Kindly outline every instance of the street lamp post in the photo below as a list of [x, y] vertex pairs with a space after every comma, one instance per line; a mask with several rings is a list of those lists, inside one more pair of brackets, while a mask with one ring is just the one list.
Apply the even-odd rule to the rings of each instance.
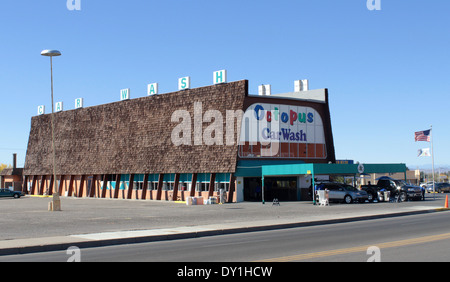
[[[53, 181], [55, 186], [56, 180], [56, 163], [55, 150], [54, 129], [54, 109], [53, 88], [53, 79], [52, 62], [52, 58], [57, 56], [61, 56], [60, 52], [56, 50], [43, 50], [41, 53], [42, 56], [45, 56], [50, 57], [51, 73], [51, 101], [52, 105], [51, 124], [52, 144], [53, 165], [53, 174], [54, 179]], [[45, 194], [48, 194], [48, 187], [47, 189]]]

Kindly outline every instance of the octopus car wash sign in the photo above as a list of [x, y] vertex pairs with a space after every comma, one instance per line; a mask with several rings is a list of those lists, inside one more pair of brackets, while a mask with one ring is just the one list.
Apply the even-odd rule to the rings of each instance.
[[[258, 103], [250, 106], [246, 111], [242, 120], [240, 140], [241, 144], [240, 153], [241, 157], [264, 157], [297, 158], [326, 158], [326, 151], [324, 129], [321, 116], [315, 109], [308, 107], [277, 104], [270, 104]], [[269, 156], [262, 154], [264, 148], [272, 148]]]

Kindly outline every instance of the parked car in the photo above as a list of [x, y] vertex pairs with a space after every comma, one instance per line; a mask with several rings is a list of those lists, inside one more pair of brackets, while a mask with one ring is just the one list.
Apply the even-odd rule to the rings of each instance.
[[390, 191], [391, 197], [400, 196], [402, 201], [405, 201], [409, 199], [420, 200], [423, 198], [422, 189], [420, 186], [407, 185], [405, 181], [401, 180], [398, 180], [385, 176], [378, 178], [378, 181], [376, 185], [362, 185], [360, 189], [366, 191], [369, 195], [369, 202], [377, 198], [377, 192], [383, 190]]
[[[435, 183], [435, 187], [434, 190], [437, 194], [438, 193], [450, 192], [450, 184], [448, 183]], [[431, 184], [432, 185], [428, 185], [427, 190], [429, 193], [433, 192], [433, 185]]]
[[429, 189], [427, 188], [432, 187], [433, 183], [434, 182], [430, 181], [428, 182], [420, 183], [420, 187], [424, 188], [425, 189]]
[[[349, 204], [355, 201], [360, 202], [365, 202], [368, 198], [368, 193], [364, 191], [361, 191], [354, 187], [350, 185], [339, 183], [329, 182], [324, 183], [317, 184], [316, 190], [329, 190], [329, 201], [345, 202], [345, 203]], [[318, 193], [316, 193], [317, 201], [318, 199]]]
[[5, 189], [4, 188], [0, 189], [0, 197], [6, 197], [21, 198], [19, 197], [24, 196], [23, 192], [17, 191], [13, 191], [9, 189]]

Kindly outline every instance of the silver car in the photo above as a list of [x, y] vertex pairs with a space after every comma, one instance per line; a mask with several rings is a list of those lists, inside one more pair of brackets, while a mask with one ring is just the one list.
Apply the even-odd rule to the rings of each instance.
[[368, 193], [365, 191], [361, 191], [350, 185], [338, 183], [325, 183], [318, 185], [318, 189], [323, 190], [329, 190], [328, 196], [330, 201], [336, 201], [343, 202], [349, 204], [356, 201], [359, 202], [365, 202], [368, 198]]

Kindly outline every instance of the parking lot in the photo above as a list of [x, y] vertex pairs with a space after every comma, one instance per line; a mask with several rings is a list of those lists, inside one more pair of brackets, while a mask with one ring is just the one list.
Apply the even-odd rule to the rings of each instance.
[[260, 223], [261, 225], [311, 221], [336, 218], [352, 217], [440, 208], [444, 206], [445, 194], [426, 194], [426, 200], [397, 203], [382, 202], [378, 203], [363, 203], [345, 204], [333, 203], [329, 206], [316, 206], [309, 202], [281, 202], [279, 206], [271, 203], [245, 202], [240, 203], [193, 206], [188, 206], [182, 203], [159, 201], [124, 200], [86, 198], [69, 198], [61, 197], [62, 212], [48, 212], [48, 205], [52, 198], [40, 198], [27, 196], [19, 199], [0, 199], [2, 214], [0, 221], [2, 227], [0, 233], [0, 240], [10, 239], [33, 238], [114, 231], [133, 230], [144, 230], [188, 226], [196, 226], [216, 224], [224, 225], [242, 222]]

